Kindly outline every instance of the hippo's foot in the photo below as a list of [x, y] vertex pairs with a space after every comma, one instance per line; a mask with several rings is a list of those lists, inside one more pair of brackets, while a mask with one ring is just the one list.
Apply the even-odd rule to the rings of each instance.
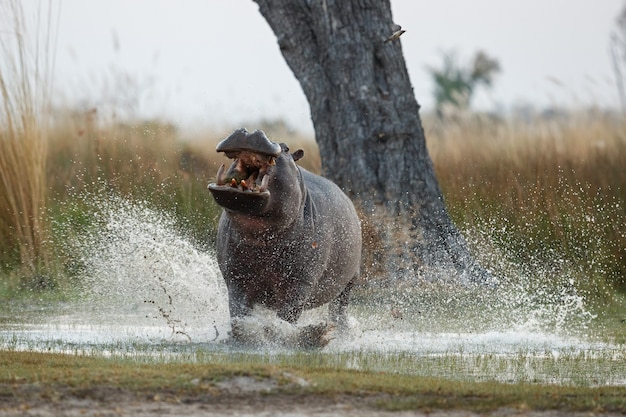
[[336, 328], [335, 324], [322, 322], [323, 323], [309, 325], [300, 329], [297, 338], [297, 346], [306, 349], [311, 349], [322, 348], [327, 345], [330, 341], [334, 339], [334, 331]]
[[251, 332], [248, 325], [244, 319], [235, 318], [231, 320], [230, 342], [236, 345], [245, 346], [254, 346], [258, 344], [259, 340], [258, 336], [255, 332]]
[[238, 346], [253, 347], [259, 347], [268, 346], [294, 348], [311, 349], [322, 348], [328, 344], [334, 337], [336, 326], [330, 323], [325, 323], [313, 324], [302, 327], [297, 326], [282, 320], [275, 320], [267, 321], [254, 316], [232, 318], [231, 322], [230, 343]]
[[257, 348], [269, 346], [280, 346], [293, 344], [288, 342], [294, 339], [295, 329], [285, 333], [285, 329], [279, 328], [272, 324], [253, 316], [232, 318], [231, 322], [230, 343], [239, 347], [246, 347]]

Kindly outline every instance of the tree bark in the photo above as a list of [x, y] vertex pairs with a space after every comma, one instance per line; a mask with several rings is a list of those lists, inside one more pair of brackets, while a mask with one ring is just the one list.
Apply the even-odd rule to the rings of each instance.
[[386, 278], [439, 280], [468, 282], [490, 280], [489, 274], [474, 261], [463, 238], [449, 217], [426, 146], [424, 132], [419, 115], [419, 106], [414, 95], [403, 56], [400, 39], [385, 42], [395, 31], [389, 0], [255, 0], [277, 38], [280, 49], [287, 63], [300, 83], [308, 100], [322, 163], [323, 174], [340, 186], [353, 200], [362, 212], [368, 233], [364, 241], [366, 248], [366, 270], [382, 272]]

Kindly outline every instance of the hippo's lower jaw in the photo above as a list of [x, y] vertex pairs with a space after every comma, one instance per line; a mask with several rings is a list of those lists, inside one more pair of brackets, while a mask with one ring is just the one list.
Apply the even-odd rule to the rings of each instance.
[[264, 191], [243, 191], [238, 188], [212, 183], [207, 186], [218, 205], [224, 207], [225, 209], [246, 214], [260, 214], [266, 209], [269, 204], [270, 198], [270, 192], [266, 190]]

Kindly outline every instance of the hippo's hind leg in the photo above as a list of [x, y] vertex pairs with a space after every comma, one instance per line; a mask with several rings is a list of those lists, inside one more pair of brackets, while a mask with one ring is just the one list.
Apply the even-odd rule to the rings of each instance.
[[349, 303], [350, 293], [358, 277], [357, 273], [354, 278], [350, 281], [339, 295], [330, 303], [329, 308], [329, 314], [331, 322], [332, 322], [341, 328], [347, 327], [347, 307]]

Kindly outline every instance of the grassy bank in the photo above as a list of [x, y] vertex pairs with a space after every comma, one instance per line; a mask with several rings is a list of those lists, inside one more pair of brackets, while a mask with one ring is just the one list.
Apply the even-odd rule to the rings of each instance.
[[418, 410], [456, 409], [485, 412], [503, 408], [510, 408], [521, 411], [536, 410], [548, 410], [626, 413], [626, 401], [623, 387], [578, 387], [532, 384], [505, 384], [493, 382], [474, 382], [405, 375], [386, 372], [373, 372], [341, 369], [320, 365], [307, 356], [306, 360], [280, 364], [264, 365], [253, 358], [222, 354], [212, 355], [208, 361], [178, 363], [140, 362], [130, 359], [106, 359], [97, 357], [5, 351], [0, 354], [0, 397], [8, 399], [6, 406], [26, 404], [42, 399], [46, 401], [66, 401], [70, 398], [115, 400], [116, 396], [130, 395], [137, 400], [217, 403], [225, 403], [232, 399], [244, 402], [242, 392], [229, 388], [235, 378], [244, 378], [257, 386], [257, 390], [245, 394], [245, 402], [261, 396], [276, 401], [286, 398], [293, 408], [306, 400], [323, 401], [341, 396], [344, 400], [351, 399], [361, 407], [391, 410]]

